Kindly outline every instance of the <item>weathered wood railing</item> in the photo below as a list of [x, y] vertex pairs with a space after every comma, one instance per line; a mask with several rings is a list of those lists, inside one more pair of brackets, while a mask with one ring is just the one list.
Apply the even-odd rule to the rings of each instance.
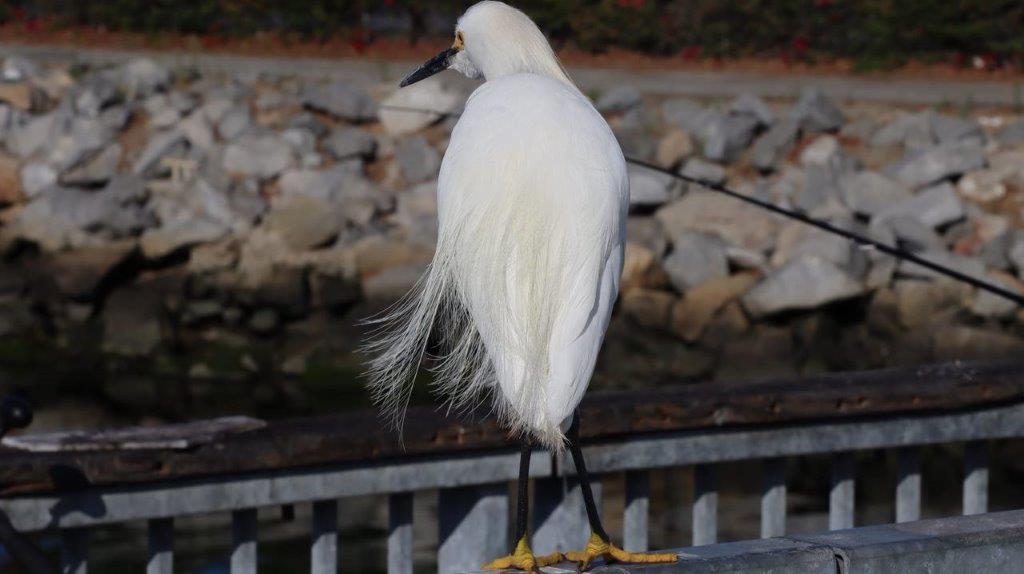
[[[447, 418], [431, 409], [413, 409], [409, 414], [402, 444], [369, 413], [282, 421], [243, 432], [216, 432], [191, 445], [169, 441], [166, 448], [87, 450], [34, 454], [0, 446], [0, 505], [20, 531], [60, 529], [64, 572], [86, 573], [88, 526], [129, 521], [149, 521], [149, 574], [173, 571], [173, 519], [179, 515], [232, 512], [231, 572], [255, 573], [257, 560], [257, 508], [298, 503], [313, 503], [310, 550], [313, 573], [334, 572], [346, 549], [337, 547], [337, 498], [361, 495], [389, 496], [388, 572], [412, 572], [412, 492], [431, 489], [439, 490], [439, 571], [473, 570], [484, 559], [507, 551], [509, 501], [507, 483], [517, 477], [518, 453], [492, 419], [469, 423]], [[714, 468], [720, 462], [757, 459], [763, 461], [761, 533], [764, 538], [786, 533], [785, 457], [833, 454], [828, 524], [832, 530], [854, 526], [854, 451], [897, 448], [900, 464], [894, 512], [898, 521], [914, 520], [920, 515], [922, 475], [918, 447], [944, 443], [966, 443], [963, 495], [964, 515], [987, 511], [988, 440], [1024, 437], [1024, 363], [957, 364], [743, 383], [722, 383], [638, 392], [595, 393], [584, 402], [581, 421], [588, 465], [597, 476], [625, 472], [624, 546], [639, 551], [647, 548], [648, 469], [684, 466], [694, 467], [693, 545], [710, 544], [717, 540], [717, 493]], [[544, 552], [583, 545], [587, 531], [578, 489], [572, 482], [572, 468], [546, 456], [533, 456], [530, 473], [534, 480], [534, 550]]]

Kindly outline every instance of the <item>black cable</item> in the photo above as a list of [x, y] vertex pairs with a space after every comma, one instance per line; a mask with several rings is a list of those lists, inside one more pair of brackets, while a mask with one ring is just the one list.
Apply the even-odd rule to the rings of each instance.
[[[1020, 306], [1024, 306], [1024, 296], [1003, 287], [961, 272], [921, 257], [911, 252], [895, 246], [891, 246], [866, 236], [841, 228], [798, 211], [788, 209], [760, 199], [733, 190], [723, 185], [680, 174], [644, 160], [626, 157], [626, 162], [669, 176], [678, 180], [696, 184], [774, 213], [818, 228], [822, 230], [848, 239], [863, 247], [871, 247], [898, 259], [904, 259], [948, 277], [968, 284], [1008, 300]], [[406, 106], [382, 105], [381, 109], [435, 114], [441, 117], [459, 117], [461, 113], [451, 112], [443, 112]]]

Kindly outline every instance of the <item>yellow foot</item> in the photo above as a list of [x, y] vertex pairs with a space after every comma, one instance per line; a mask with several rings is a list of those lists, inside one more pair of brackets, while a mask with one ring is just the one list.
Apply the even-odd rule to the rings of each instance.
[[675, 563], [679, 557], [673, 553], [637, 553], [627, 552], [610, 543], [603, 540], [596, 534], [592, 533], [586, 548], [582, 551], [565, 553], [565, 558], [577, 563], [579, 571], [584, 571], [588, 569], [592, 561], [597, 558], [602, 558], [607, 562], [640, 563]]
[[495, 570], [516, 569], [531, 573], [537, 573], [539, 568], [560, 562], [563, 558], [559, 552], [543, 556], [535, 556], [529, 546], [525, 536], [518, 541], [512, 554], [487, 563], [481, 567], [485, 570]]

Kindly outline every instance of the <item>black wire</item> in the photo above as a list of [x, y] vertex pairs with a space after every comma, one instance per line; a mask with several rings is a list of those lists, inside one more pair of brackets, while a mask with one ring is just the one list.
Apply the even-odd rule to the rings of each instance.
[[[968, 284], [1008, 300], [1020, 306], [1024, 306], [1024, 296], [1003, 287], [961, 272], [921, 257], [913, 253], [895, 246], [891, 246], [871, 238], [836, 226], [803, 213], [776, 205], [770, 202], [735, 191], [723, 185], [680, 174], [649, 162], [633, 158], [626, 157], [627, 162], [671, 177], [683, 181], [696, 184], [774, 213], [818, 228], [824, 231], [844, 237], [863, 247], [871, 247], [898, 259], [904, 259], [948, 277]], [[455, 112], [443, 112], [405, 106], [381, 105], [382, 109], [436, 114], [441, 117], [458, 117], [462, 114]]]

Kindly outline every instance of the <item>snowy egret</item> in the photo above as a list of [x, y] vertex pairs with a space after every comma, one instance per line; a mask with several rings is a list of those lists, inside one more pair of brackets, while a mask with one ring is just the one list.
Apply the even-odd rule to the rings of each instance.
[[[597, 514], [580, 447], [576, 409], [588, 385], [618, 291], [629, 199], [629, 183], [623, 154], [607, 123], [569, 78], [539, 28], [522, 12], [499, 2], [485, 1], [470, 7], [458, 22], [453, 44], [400, 82], [403, 87], [450, 68], [467, 76], [486, 80], [470, 97], [449, 141], [438, 179], [438, 240], [432, 264], [413, 293], [379, 320], [384, 326], [371, 343], [370, 387], [376, 400], [400, 424], [416, 372], [432, 340], [442, 349], [434, 364], [436, 389], [454, 409], [473, 404], [480, 396], [490, 394], [499, 418], [522, 443], [516, 535], [511, 554], [484, 566], [489, 569], [514, 567], [530, 571], [568, 557], [586, 568], [594, 558], [632, 562], [675, 562], [677, 555], [628, 553], [612, 544]], [[531, 447], [535, 442], [559, 453], [568, 445], [578, 471], [592, 533], [584, 551], [536, 557], [530, 549], [527, 534], [527, 479]]]

